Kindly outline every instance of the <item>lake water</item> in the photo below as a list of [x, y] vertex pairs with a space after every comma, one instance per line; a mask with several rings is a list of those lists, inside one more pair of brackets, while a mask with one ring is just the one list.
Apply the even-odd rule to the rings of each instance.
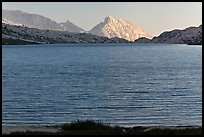
[[171, 126], [178, 125], [202, 125], [202, 46], [189, 45], [163, 44], [75, 44], [65, 45], [34, 45], [2, 46], [2, 125], [10, 125], [57, 124], [70, 122], [78, 119], [83, 120], [89, 119], [96, 120], [100, 120], [105, 123], [116, 124], [123, 126], [160, 125]]

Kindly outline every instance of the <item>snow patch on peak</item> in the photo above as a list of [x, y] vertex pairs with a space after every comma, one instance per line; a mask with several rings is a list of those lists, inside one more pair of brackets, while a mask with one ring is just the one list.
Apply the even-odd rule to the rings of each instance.
[[2, 23], [8, 24], [11, 25], [19, 26], [23, 26], [23, 24], [17, 23], [15, 23], [11, 21], [4, 19], [2, 19]]

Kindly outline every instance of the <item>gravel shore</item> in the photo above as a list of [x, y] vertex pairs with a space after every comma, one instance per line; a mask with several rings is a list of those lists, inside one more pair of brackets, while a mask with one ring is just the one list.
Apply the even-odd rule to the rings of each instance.
[[19, 131], [20, 132], [33, 131], [48, 132], [56, 132], [60, 131], [60, 128], [59, 127], [49, 126], [2, 126], [2, 134], [10, 134], [10, 133]]

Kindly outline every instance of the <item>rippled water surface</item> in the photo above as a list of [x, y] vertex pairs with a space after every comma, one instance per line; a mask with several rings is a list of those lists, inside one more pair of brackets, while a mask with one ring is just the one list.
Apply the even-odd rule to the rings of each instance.
[[76, 45], [46, 45], [14, 46], [2, 46], [2, 125], [37, 124], [55, 124], [69, 122], [78, 119], [87, 119], [100, 120], [106, 123], [116, 124], [124, 126], [149, 125], [202, 125], [202, 46], [173, 45], [157, 44], [84, 44]]

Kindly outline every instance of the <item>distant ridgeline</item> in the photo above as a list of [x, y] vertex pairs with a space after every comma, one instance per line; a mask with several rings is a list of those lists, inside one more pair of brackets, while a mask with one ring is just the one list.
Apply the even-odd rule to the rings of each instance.
[[181, 44], [202, 44], [202, 24], [198, 27], [190, 27], [183, 30], [174, 30], [166, 32], [161, 33], [158, 37], [152, 37], [142, 29], [135, 24], [129, 21], [121, 19], [116, 19], [111, 16], [106, 17], [103, 22], [100, 23], [93, 27], [90, 31], [86, 31], [67, 20], [66, 22], [58, 23], [46, 17], [36, 14], [32, 14], [24, 12], [17, 10], [8, 10], [2, 9], [2, 44], [41, 44], [46, 43], [46, 44], [69, 43], [134, 43], [158, 43]]

